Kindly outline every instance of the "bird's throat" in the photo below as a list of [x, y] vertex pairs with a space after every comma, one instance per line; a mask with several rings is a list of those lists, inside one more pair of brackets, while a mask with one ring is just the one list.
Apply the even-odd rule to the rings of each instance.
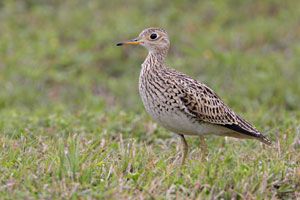
[[145, 70], [152, 70], [162, 68], [166, 67], [165, 66], [165, 60], [167, 53], [168, 52], [161, 52], [163, 51], [157, 52], [153, 51], [149, 51], [148, 55], [142, 65], [144, 71]]

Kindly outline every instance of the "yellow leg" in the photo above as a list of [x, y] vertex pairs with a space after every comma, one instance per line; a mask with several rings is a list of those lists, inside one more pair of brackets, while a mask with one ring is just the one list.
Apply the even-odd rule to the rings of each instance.
[[204, 160], [205, 160], [208, 155], [208, 148], [206, 142], [206, 140], [204, 136], [200, 136], [200, 147], [202, 156], [201, 156], [203, 161]]
[[183, 167], [188, 151], [188, 145], [185, 139], [184, 135], [180, 134], [179, 135], [181, 139], [182, 147], [182, 157], [181, 164]]

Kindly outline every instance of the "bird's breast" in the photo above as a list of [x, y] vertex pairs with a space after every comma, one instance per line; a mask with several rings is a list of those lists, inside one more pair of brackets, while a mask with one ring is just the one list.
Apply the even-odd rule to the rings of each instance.
[[174, 132], [178, 133], [183, 132], [187, 134], [195, 134], [195, 132], [199, 123], [194, 119], [183, 112], [182, 105], [180, 99], [180, 95], [177, 89], [173, 87], [173, 85], [163, 80], [163, 74], [151, 74], [151, 72], [141, 72], [139, 80], [139, 92], [143, 103], [146, 110], [155, 121], [164, 127]]

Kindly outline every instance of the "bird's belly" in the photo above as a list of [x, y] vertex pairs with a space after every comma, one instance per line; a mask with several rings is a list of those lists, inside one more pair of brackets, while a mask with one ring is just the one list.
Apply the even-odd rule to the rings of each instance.
[[203, 135], [212, 134], [221, 135], [229, 131], [228, 130], [228, 129], [215, 125], [203, 122], [200, 122], [191, 117], [188, 116], [180, 110], [175, 110], [169, 109], [168, 111], [164, 110], [154, 109], [147, 106], [145, 106], [145, 107], [147, 111], [156, 122], [167, 129], [173, 132], [178, 134], [193, 135]]
[[229, 131], [224, 128], [219, 126], [203, 122], [200, 122], [190, 117], [189, 117], [181, 111], [177, 111], [179, 112], [169, 113], [165, 113], [162, 115], [160, 115], [158, 119], [155, 119], [159, 124], [171, 131], [179, 134], [192, 135], [199, 135], [216, 134], [218, 135]]
[[206, 132], [202, 130], [201, 126], [203, 126], [204, 125], [186, 116], [180, 111], [177, 112], [170, 112], [164, 113], [159, 116], [155, 118], [153, 117], [157, 123], [158, 123], [167, 129], [171, 131], [179, 134], [198, 135], [207, 134]]

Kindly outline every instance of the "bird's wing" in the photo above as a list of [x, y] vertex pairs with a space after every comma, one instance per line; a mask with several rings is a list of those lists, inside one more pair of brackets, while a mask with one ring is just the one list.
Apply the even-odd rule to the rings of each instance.
[[185, 110], [198, 120], [205, 122], [222, 126], [245, 135], [252, 137], [254, 137], [267, 144], [272, 143], [264, 136], [253, 126], [230, 109], [218, 96], [215, 92], [204, 84], [200, 83], [193, 79], [183, 74], [178, 73], [175, 80], [176, 84], [182, 91], [180, 99]]
[[215, 92], [205, 85], [195, 81], [189, 82], [184, 82], [182, 88], [184, 92], [180, 98], [183, 104], [189, 112], [195, 116], [201, 121], [219, 125], [229, 125], [238, 124], [238, 116], [219, 98]]

